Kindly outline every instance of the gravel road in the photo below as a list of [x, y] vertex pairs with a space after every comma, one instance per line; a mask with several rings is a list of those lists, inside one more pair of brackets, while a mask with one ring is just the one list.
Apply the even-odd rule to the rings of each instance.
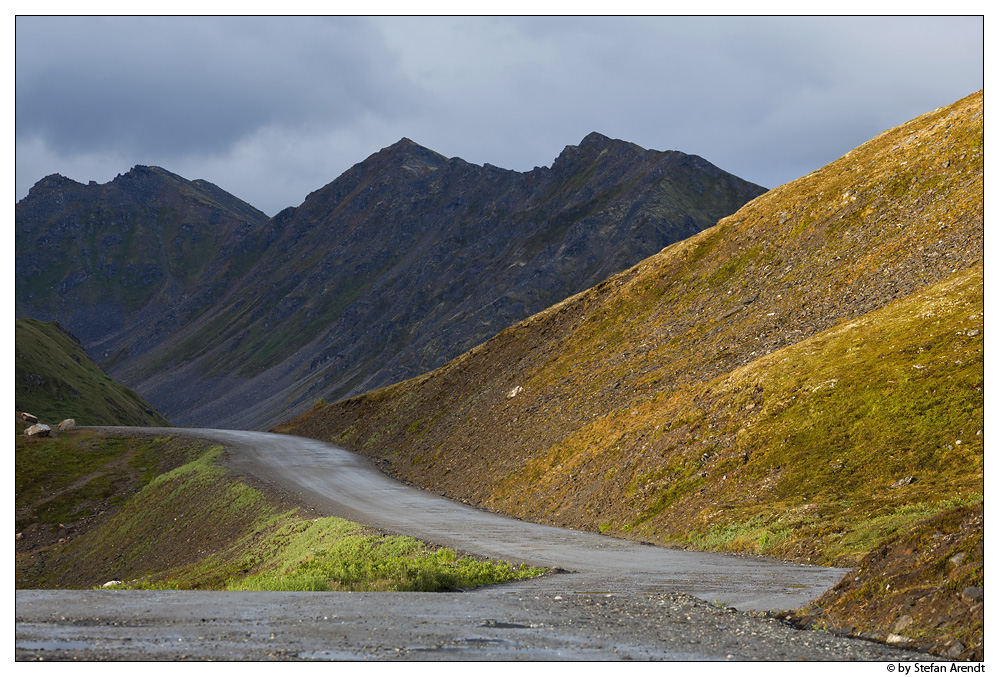
[[845, 571], [759, 558], [673, 550], [515, 520], [451, 501], [392, 480], [379, 472], [369, 460], [315, 440], [243, 431], [144, 429], [159, 435], [171, 433], [209, 438], [226, 444], [228, 463], [235, 472], [252, 475], [324, 512], [472, 553], [558, 568], [560, 572], [537, 579], [459, 593], [304, 593], [152, 591], [15, 591], [17, 660], [337, 659], [482, 660], [707, 660], [927, 660], [931, 657], [825, 632], [796, 630], [767, 610], [799, 607], [835, 584]]

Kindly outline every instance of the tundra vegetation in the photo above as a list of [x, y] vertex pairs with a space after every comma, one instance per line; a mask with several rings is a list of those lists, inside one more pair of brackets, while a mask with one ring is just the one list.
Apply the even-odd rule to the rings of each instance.
[[15, 319], [15, 402], [17, 410], [29, 412], [44, 421], [58, 422], [71, 417], [80, 425], [118, 425], [165, 426], [169, 423], [134, 391], [114, 381], [94, 363], [77, 340], [56, 323], [29, 319]]
[[[803, 622], [966, 659], [984, 656], [984, 289], [983, 92], [885, 132], [818, 171], [767, 192], [709, 228], [503, 331], [433, 372], [353, 398], [315, 405], [275, 430], [326, 440], [385, 460], [392, 473], [434, 491], [519, 517], [676, 547], [744, 552], [853, 568], [838, 586], [794, 617]], [[419, 590], [431, 579], [440, 589], [484, 582], [477, 572], [494, 566], [495, 579], [538, 573], [521, 566], [483, 564], [331, 519], [314, 518], [222, 473], [214, 461], [222, 451], [177, 440], [113, 441], [81, 431], [49, 441], [20, 439], [17, 446], [18, 585], [87, 587], [113, 577], [133, 586], [222, 588], [239, 586], [391, 590], [397, 579]], [[389, 565], [359, 563], [365, 553], [378, 553]]]

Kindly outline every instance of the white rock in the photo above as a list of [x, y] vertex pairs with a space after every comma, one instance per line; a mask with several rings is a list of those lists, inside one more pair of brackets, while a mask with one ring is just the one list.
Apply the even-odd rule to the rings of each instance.
[[43, 424], [35, 424], [26, 429], [23, 433], [27, 436], [40, 436], [42, 437], [49, 436], [51, 432], [50, 426]]

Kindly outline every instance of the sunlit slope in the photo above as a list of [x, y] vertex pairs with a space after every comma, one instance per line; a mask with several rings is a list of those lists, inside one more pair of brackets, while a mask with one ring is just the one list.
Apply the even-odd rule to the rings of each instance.
[[644, 540], [759, 551], [818, 562], [850, 563], [902, 526], [955, 505], [982, 501], [983, 361], [983, 96], [979, 93], [882, 134], [819, 171], [768, 192], [711, 228], [513, 327], [429, 375], [335, 404], [319, 406], [278, 429], [330, 440], [389, 460], [393, 471], [433, 490], [530, 519], [603, 531]]

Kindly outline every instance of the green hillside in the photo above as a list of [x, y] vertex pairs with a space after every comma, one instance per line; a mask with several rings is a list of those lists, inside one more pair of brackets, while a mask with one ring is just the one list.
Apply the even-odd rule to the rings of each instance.
[[54, 322], [43, 322], [32, 319], [17, 319], [15, 337], [16, 410], [34, 414], [40, 421], [53, 424], [67, 418], [74, 418], [78, 425], [168, 426], [168, 422], [132, 390], [112, 380], [91, 360], [78, 342]]

